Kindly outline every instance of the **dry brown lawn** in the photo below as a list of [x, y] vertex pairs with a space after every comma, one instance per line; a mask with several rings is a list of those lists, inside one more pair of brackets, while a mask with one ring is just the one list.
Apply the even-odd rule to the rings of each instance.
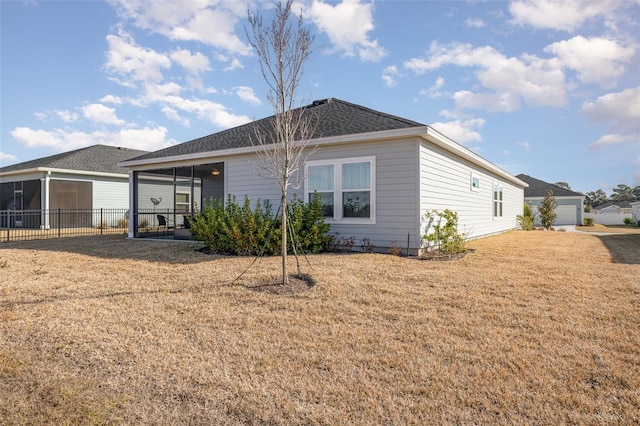
[[273, 275], [280, 259], [270, 258], [255, 264], [238, 282], [233, 283], [253, 259], [216, 257], [194, 251], [194, 243], [125, 240], [121, 235], [0, 244], [0, 424], [328, 424], [639, 424], [640, 414], [640, 235], [597, 236], [580, 233], [518, 231], [470, 242], [475, 251], [451, 262], [423, 261], [377, 254], [313, 255], [303, 267], [316, 281], [311, 290], [288, 297], [247, 290], [246, 286]]

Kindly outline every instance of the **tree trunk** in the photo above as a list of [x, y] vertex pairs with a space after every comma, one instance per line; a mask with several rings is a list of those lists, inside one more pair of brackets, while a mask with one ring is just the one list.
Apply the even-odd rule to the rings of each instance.
[[281, 227], [282, 229], [282, 284], [284, 285], [288, 284], [289, 281], [287, 265], [287, 214], [288, 210], [286, 194], [282, 193], [281, 205], [282, 215], [281, 213], [282, 221]]

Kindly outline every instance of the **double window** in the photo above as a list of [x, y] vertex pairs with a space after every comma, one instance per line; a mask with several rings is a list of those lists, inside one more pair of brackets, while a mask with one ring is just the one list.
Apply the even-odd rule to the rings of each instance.
[[375, 203], [374, 196], [375, 157], [362, 157], [346, 159], [311, 161], [307, 163], [306, 172], [307, 178], [305, 186], [306, 201], [310, 201], [316, 192], [319, 196], [323, 207], [323, 214], [330, 221], [358, 223], [370, 223], [375, 221], [374, 207]]
[[176, 213], [190, 213], [191, 208], [190, 203], [190, 193], [175, 193], [175, 206]]

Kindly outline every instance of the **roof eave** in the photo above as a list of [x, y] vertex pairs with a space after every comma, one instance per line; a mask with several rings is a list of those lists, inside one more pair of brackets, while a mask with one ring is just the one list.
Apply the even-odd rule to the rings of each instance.
[[35, 173], [60, 173], [80, 175], [89, 176], [110, 177], [123, 178], [128, 178], [128, 173], [120, 173], [102, 172], [81, 170], [67, 169], [54, 168], [46, 167], [38, 167], [36, 168], [26, 169], [9, 171], [5, 172], [0, 172], [0, 177], [7, 176], [12, 176], [24, 174]]
[[486, 169], [520, 187], [525, 188], [530, 187], [527, 183], [517, 178], [503, 169], [488, 161], [461, 145], [455, 142], [437, 130], [430, 126], [426, 126], [427, 130], [424, 136], [424, 139], [460, 157], [474, 164]]
[[[222, 158], [231, 156], [255, 153], [257, 148], [253, 146], [247, 147], [203, 152], [165, 157], [136, 160], [128, 160], [117, 163], [119, 167], [128, 168], [132, 170], [147, 170], [150, 168], [161, 168], [185, 165], [191, 164], [195, 160], [207, 162], [215, 162]], [[343, 144], [366, 141], [372, 141], [387, 140], [399, 138], [418, 137], [425, 133], [427, 126], [416, 126], [418, 127], [371, 132], [311, 139], [307, 145], [311, 147], [315, 146]]]

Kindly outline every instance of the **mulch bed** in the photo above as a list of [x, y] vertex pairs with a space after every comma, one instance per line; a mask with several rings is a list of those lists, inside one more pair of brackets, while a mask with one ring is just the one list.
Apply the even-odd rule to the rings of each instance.
[[307, 276], [294, 275], [289, 277], [288, 284], [282, 284], [282, 277], [274, 278], [244, 286], [248, 289], [253, 291], [277, 295], [293, 295], [307, 291], [312, 288], [315, 284], [311, 278]]

